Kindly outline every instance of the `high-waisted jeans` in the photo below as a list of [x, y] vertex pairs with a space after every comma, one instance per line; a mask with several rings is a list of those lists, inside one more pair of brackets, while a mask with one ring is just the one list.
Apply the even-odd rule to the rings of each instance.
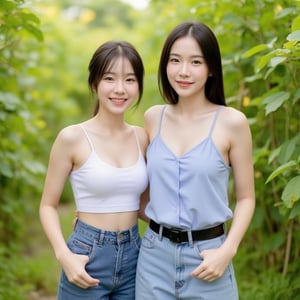
[[127, 230], [115, 232], [103, 231], [82, 222], [78, 220], [74, 230], [67, 243], [70, 250], [74, 253], [89, 256], [89, 261], [86, 266], [86, 271], [90, 276], [100, 280], [99, 286], [83, 289], [69, 282], [64, 272], [62, 272], [59, 284], [58, 296], [58, 300], [109, 300], [135, 300], [135, 283], [136, 267], [141, 241], [138, 231], [138, 224]]
[[193, 277], [190, 274], [201, 262], [200, 252], [205, 249], [219, 248], [225, 240], [225, 235], [208, 240], [179, 243], [173, 243], [167, 238], [161, 236], [148, 228], [145, 233], [141, 247], [138, 261], [136, 281], [136, 300], [212, 300], [238, 300], [238, 294], [236, 281], [232, 264], [231, 263], [223, 275], [218, 279], [211, 282], [206, 282]]

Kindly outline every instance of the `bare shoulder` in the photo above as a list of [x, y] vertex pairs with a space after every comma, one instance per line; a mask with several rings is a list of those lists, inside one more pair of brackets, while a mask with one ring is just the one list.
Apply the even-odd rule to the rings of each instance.
[[147, 109], [144, 115], [146, 121], [147, 120], [152, 120], [154, 117], [154, 119], [159, 117], [162, 110], [165, 105], [155, 105]]
[[146, 130], [149, 136], [150, 141], [151, 141], [157, 131], [157, 129], [162, 110], [165, 105], [156, 105], [151, 107], [145, 112], [144, 117], [144, 121]]
[[159, 122], [158, 122], [161, 115], [162, 109], [167, 105], [154, 105], [147, 110], [144, 115], [145, 126], [148, 133], [156, 128]]
[[83, 131], [79, 124], [74, 124], [76, 125], [71, 125], [61, 129], [57, 136], [56, 142], [58, 142], [65, 145], [73, 145], [77, 143], [82, 137], [83, 135]]
[[232, 107], [229, 107], [227, 106], [223, 108], [220, 114], [220, 119], [223, 125], [225, 125], [231, 129], [237, 129], [241, 127], [248, 127], [249, 125], [248, 121], [244, 113]]
[[227, 136], [229, 142], [232, 148], [236, 144], [239, 148], [241, 144], [250, 146], [252, 142], [252, 137], [248, 120], [244, 113], [234, 108], [230, 107], [224, 107], [220, 113], [220, 123], [218, 120], [218, 124], [219, 132], [226, 134], [223, 136]]

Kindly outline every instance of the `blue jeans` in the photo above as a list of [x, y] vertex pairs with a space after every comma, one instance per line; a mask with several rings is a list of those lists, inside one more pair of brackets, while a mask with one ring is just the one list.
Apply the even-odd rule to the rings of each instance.
[[82, 222], [78, 220], [74, 230], [67, 243], [70, 250], [74, 253], [89, 256], [89, 261], [86, 266], [86, 270], [89, 275], [100, 280], [100, 284], [96, 287], [92, 287], [87, 289], [83, 289], [69, 282], [64, 272], [62, 272], [59, 284], [58, 295], [58, 300], [112, 300], [135, 300], [135, 284], [136, 266], [141, 240], [138, 231], [138, 224], [127, 230], [117, 232], [103, 231]]
[[206, 282], [193, 277], [189, 274], [201, 263], [201, 258], [199, 254], [202, 250], [220, 247], [225, 240], [225, 234], [219, 237], [210, 240], [189, 242], [177, 244], [172, 242], [168, 239], [159, 235], [148, 228], [145, 233], [141, 247], [138, 261], [136, 281], [136, 300], [154, 300], [158, 299], [165, 300], [172, 300], [176, 299], [185, 300], [238, 300], [238, 292], [233, 267], [231, 263], [222, 277], [212, 282]]

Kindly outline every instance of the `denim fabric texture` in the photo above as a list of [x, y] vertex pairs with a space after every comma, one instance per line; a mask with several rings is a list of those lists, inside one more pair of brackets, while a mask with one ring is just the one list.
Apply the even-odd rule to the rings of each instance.
[[212, 282], [207, 282], [194, 278], [190, 274], [201, 262], [200, 252], [205, 249], [217, 248], [222, 245], [225, 239], [225, 234], [219, 237], [203, 241], [195, 241], [176, 244], [154, 232], [148, 227], [143, 238], [138, 261], [136, 281], [136, 300], [154, 300], [158, 299], [167, 300], [173, 300], [177, 299], [184, 300], [238, 300], [238, 294], [236, 281], [232, 264], [230, 264], [222, 277]]
[[58, 291], [58, 300], [114, 300], [135, 300], [135, 281], [136, 267], [141, 241], [138, 231], [138, 224], [127, 230], [117, 232], [103, 231], [86, 224], [78, 220], [76, 226], [67, 243], [70, 250], [74, 253], [82, 255], [86, 255], [90, 258], [86, 266], [86, 270], [89, 275], [100, 280], [100, 284], [96, 287], [92, 287], [87, 289], [83, 289], [69, 282], [64, 272], [62, 270]]

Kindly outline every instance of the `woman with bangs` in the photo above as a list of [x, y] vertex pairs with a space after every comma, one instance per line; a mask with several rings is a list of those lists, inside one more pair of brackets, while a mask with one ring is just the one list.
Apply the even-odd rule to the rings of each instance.
[[[102, 299], [135, 300], [135, 281], [136, 265], [141, 241], [139, 236], [137, 220], [141, 196], [146, 189], [148, 181], [144, 156], [149, 141], [144, 129], [127, 123], [124, 119], [125, 112], [135, 104], [140, 102], [143, 91], [144, 66], [140, 56], [132, 45], [124, 41], [109, 41], [100, 46], [95, 52], [89, 64], [89, 87], [97, 99], [94, 116], [82, 123], [69, 126], [61, 130], [54, 143], [50, 155], [49, 164], [40, 206], [40, 217], [43, 228], [54, 250], [55, 256], [63, 268], [59, 284], [58, 300], [97, 300]], [[72, 187], [76, 205], [77, 217], [73, 232], [66, 243], [60, 225], [57, 209], [65, 183], [68, 177]]]

